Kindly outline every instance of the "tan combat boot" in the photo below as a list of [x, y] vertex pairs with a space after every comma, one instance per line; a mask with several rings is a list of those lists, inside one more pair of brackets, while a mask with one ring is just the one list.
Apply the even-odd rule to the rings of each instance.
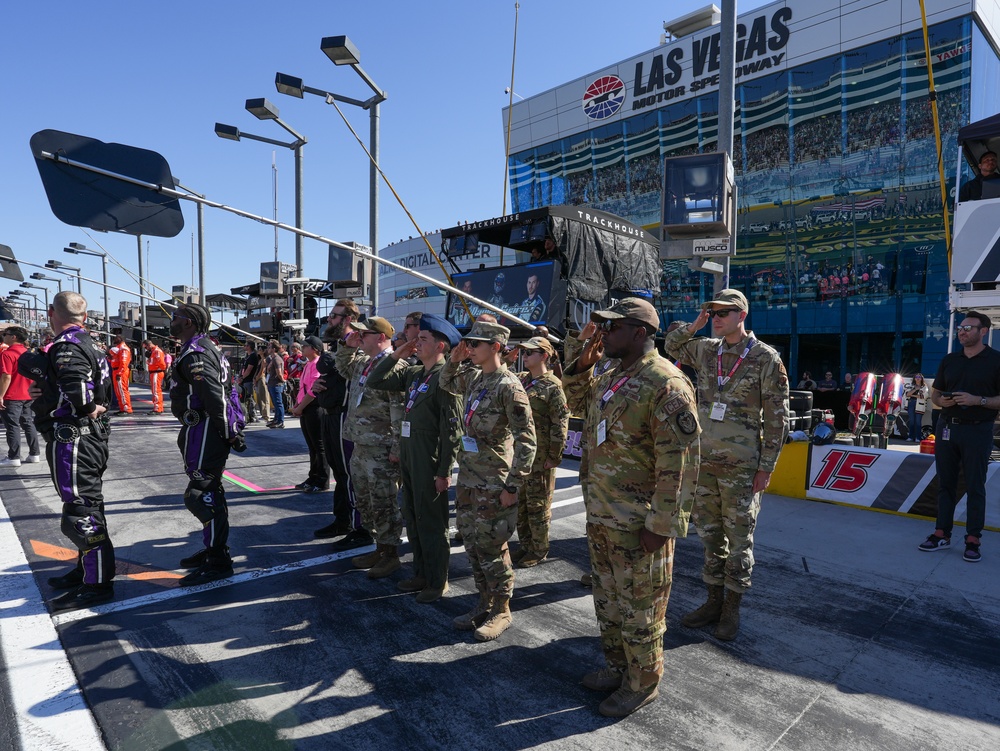
[[706, 602], [695, 610], [685, 615], [681, 621], [684, 626], [691, 628], [700, 628], [718, 622], [722, 612], [725, 593], [724, 585], [708, 585], [708, 598]]
[[739, 609], [742, 597], [742, 593], [737, 593], [730, 590], [725, 593], [725, 601], [723, 605], [720, 619], [717, 627], [714, 632], [714, 635], [717, 639], [725, 641], [732, 641], [736, 636], [739, 629], [740, 621]]
[[498, 638], [512, 623], [512, 617], [509, 607], [509, 597], [496, 596], [492, 600], [487, 620], [475, 630], [474, 636], [477, 641], [489, 641]]
[[384, 545], [382, 548], [382, 554], [380, 559], [370, 569], [367, 575], [369, 579], [377, 579], [386, 578], [401, 567], [397, 546], [393, 545]]
[[377, 544], [375, 550], [368, 553], [353, 557], [350, 564], [355, 568], [360, 569], [369, 569], [379, 562], [382, 556], [383, 545]]
[[457, 630], [466, 631], [473, 630], [479, 627], [487, 619], [490, 608], [490, 599], [484, 591], [480, 591], [478, 601], [471, 611], [453, 619], [453, 625]]

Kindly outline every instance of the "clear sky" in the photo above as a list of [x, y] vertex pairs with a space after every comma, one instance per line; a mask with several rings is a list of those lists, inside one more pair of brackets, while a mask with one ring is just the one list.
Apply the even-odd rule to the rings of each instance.
[[[389, 96], [381, 109], [381, 164], [424, 232], [501, 214], [503, 203], [504, 148], [501, 109], [507, 102], [515, 16], [514, 0], [433, 0], [419, 4], [392, 0], [221, 3], [210, 0], [175, 0], [169, 3], [43, 1], [7, 3], [2, 11], [0, 153], [0, 243], [11, 246], [18, 258], [42, 264], [53, 258], [84, 269], [84, 276], [100, 279], [100, 261], [61, 252], [69, 241], [97, 247], [83, 230], [60, 223], [50, 210], [28, 143], [32, 133], [54, 129], [160, 152], [182, 183], [214, 200], [268, 217], [272, 216], [272, 145], [222, 140], [213, 133], [216, 121], [283, 141], [291, 140], [277, 124], [256, 119], [243, 108], [247, 98], [265, 97], [279, 108], [282, 119], [309, 139], [304, 151], [304, 227], [335, 240], [368, 241], [368, 160], [336, 112], [316, 96], [300, 100], [275, 92], [276, 71], [301, 77], [306, 85], [365, 100], [371, 92], [349, 67], [335, 67], [319, 49], [322, 37], [346, 34], [360, 51], [362, 66]], [[525, 98], [659, 45], [662, 23], [707, 5], [705, 0], [607, 2], [595, 0], [520, 0], [514, 91]], [[206, 284], [209, 294], [259, 280], [259, 262], [274, 259], [274, 230], [265, 225], [208, 208], [206, 212]], [[185, 227], [177, 238], [150, 238], [146, 277], [161, 287], [197, 283], [192, 262], [195, 205], [184, 202]], [[418, 234], [384, 184], [381, 190], [380, 245]], [[278, 147], [278, 219], [294, 223], [293, 158], [291, 150]], [[137, 267], [136, 241], [132, 236], [95, 234], [94, 239], [134, 272]], [[314, 278], [326, 278], [326, 246], [305, 240], [305, 274]], [[367, 143], [368, 112], [341, 104], [355, 128]], [[294, 262], [294, 237], [283, 232], [279, 239], [279, 259]], [[109, 283], [136, 288], [122, 271], [109, 269]], [[92, 309], [101, 309], [99, 288], [83, 284]], [[739, 13], [765, 5], [764, 0], [740, 0]], [[16, 283], [0, 279], [0, 296], [16, 288]], [[134, 297], [111, 291], [111, 305]]]

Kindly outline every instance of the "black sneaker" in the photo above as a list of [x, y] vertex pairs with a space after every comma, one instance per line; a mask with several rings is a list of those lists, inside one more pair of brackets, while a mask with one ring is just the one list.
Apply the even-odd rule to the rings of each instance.
[[86, 609], [112, 600], [114, 596], [113, 585], [94, 585], [84, 584], [56, 598], [49, 603], [51, 611], [55, 613], [72, 610]]
[[349, 525], [341, 522], [333, 521], [335, 522], [314, 531], [314, 537], [318, 539], [325, 539], [344, 536], [350, 534], [352, 530]]
[[973, 563], [980, 562], [981, 558], [980, 547], [980, 543], [974, 543], [966, 541], [965, 546], [965, 551], [962, 558], [967, 562]]
[[334, 549], [338, 551], [345, 551], [374, 544], [374, 538], [365, 530], [359, 529], [351, 532], [345, 537], [333, 544]]
[[83, 584], [83, 569], [78, 567], [61, 576], [52, 577], [47, 580], [47, 584], [54, 589], [75, 589]]
[[179, 564], [180, 568], [187, 569], [196, 569], [202, 566], [206, 563], [208, 552], [208, 548], [204, 548], [197, 552], [180, 560]]
[[203, 584], [231, 577], [234, 573], [232, 562], [227, 563], [223, 562], [207, 562], [179, 580], [179, 586], [185, 587]]
[[926, 552], [930, 552], [944, 550], [950, 547], [950, 537], [940, 537], [932, 533], [927, 539], [918, 546], [921, 551]]
[[312, 485], [307, 485], [304, 489], [305, 494], [306, 493], [312, 494], [316, 493], [325, 492], [329, 489], [321, 487]]
[[308, 481], [304, 481], [304, 482], [294, 485], [294, 489], [300, 490], [304, 490], [308, 487], [312, 487]]

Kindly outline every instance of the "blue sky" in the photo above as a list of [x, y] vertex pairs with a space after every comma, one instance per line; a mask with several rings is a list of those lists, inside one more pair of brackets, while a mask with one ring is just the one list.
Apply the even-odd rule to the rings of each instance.
[[[8, 3], [3, 12], [0, 159], [4, 198], [0, 203], [0, 243], [11, 246], [18, 258], [42, 264], [52, 257], [83, 268], [85, 277], [100, 278], [99, 260], [62, 253], [69, 241], [96, 247], [83, 230], [63, 224], [51, 212], [28, 145], [32, 133], [49, 128], [153, 150], [166, 157], [175, 178], [212, 199], [257, 214], [272, 216], [272, 146], [251, 141], [229, 142], [214, 135], [215, 121], [235, 125], [245, 132], [290, 141], [278, 124], [258, 120], [243, 109], [246, 98], [265, 97], [280, 108], [281, 117], [309, 139], [304, 151], [304, 226], [311, 231], [343, 241], [368, 239], [368, 160], [334, 109], [315, 96], [300, 100], [276, 93], [273, 77], [277, 71], [301, 77], [307, 85], [366, 100], [370, 91], [349, 67], [335, 67], [318, 48], [323, 37], [346, 33], [361, 52], [361, 65], [389, 95], [381, 110], [382, 167], [424, 232], [502, 213], [504, 150], [501, 110], [510, 76], [515, 9], [513, 0], [434, 0], [426, 3], [313, 1], [282, 3], [175, 0], [171, 3], [79, 2]], [[595, 0], [521, 0], [514, 90], [525, 98], [656, 46], [664, 22], [705, 6], [705, 0], [602, 2]], [[209, 293], [257, 280], [260, 261], [274, 259], [274, 230], [264, 225], [211, 209], [206, 211], [206, 279]], [[192, 235], [196, 226], [195, 206], [184, 202], [185, 228], [175, 239], [150, 238], [147, 277], [160, 287], [192, 283]], [[381, 190], [380, 245], [417, 233], [385, 186]], [[291, 150], [278, 148], [278, 218], [290, 224], [294, 221], [293, 159]], [[96, 234], [94, 238], [133, 272], [138, 265], [134, 237]], [[305, 275], [326, 277], [326, 247], [308, 239], [305, 243]], [[367, 142], [368, 112], [342, 104], [351, 123]], [[294, 237], [283, 232], [279, 239], [279, 259], [294, 261]], [[123, 271], [109, 270], [109, 283], [136, 288]], [[98, 288], [83, 284], [91, 308], [101, 308]], [[742, 0], [740, 13], [766, 4], [761, 0]], [[0, 296], [17, 286], [0, 279]], [[112, 290], [110, 300], [136, 299]]]

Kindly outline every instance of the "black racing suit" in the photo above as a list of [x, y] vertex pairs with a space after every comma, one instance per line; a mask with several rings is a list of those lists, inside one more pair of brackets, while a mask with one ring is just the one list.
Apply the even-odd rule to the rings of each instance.
[[232, 445], [230, 440], [239, 437], [244, 426], [244, 418], [240, 403], [233, 394], [228, 360], [206, 335], [199, 335], [186, 342], [174, 362], [170, 387], [171, 413], [182, 422], [178, 442], [189, 483], [184, 495], [185, 506], [203, 525], [203, 543], [208, 552], [206, 563], [223, 564], [231, 562], [227, 545], [229, 533], [228, 510], [222, 478]]
[[98, 406], [108, 407], [112, 393], [111, 372], [106, 357], [83, 327], [74, 324], [59, 333], [47, 353], [48, 363], [44, 382], [39, 384], [43, 393], [33, 404], [36, 427], [46, 441], [46, 456], [54, 486], [63, 504], [61, 530], [79, 550], [78, 567], [83, 571], [83, 584], [110, 586], [115, 575], [115, 552], [107, 528], [104, 510], [103, 481], [109, 454], [109, 420], [105, 413], [94, 420], [87, 416]]

